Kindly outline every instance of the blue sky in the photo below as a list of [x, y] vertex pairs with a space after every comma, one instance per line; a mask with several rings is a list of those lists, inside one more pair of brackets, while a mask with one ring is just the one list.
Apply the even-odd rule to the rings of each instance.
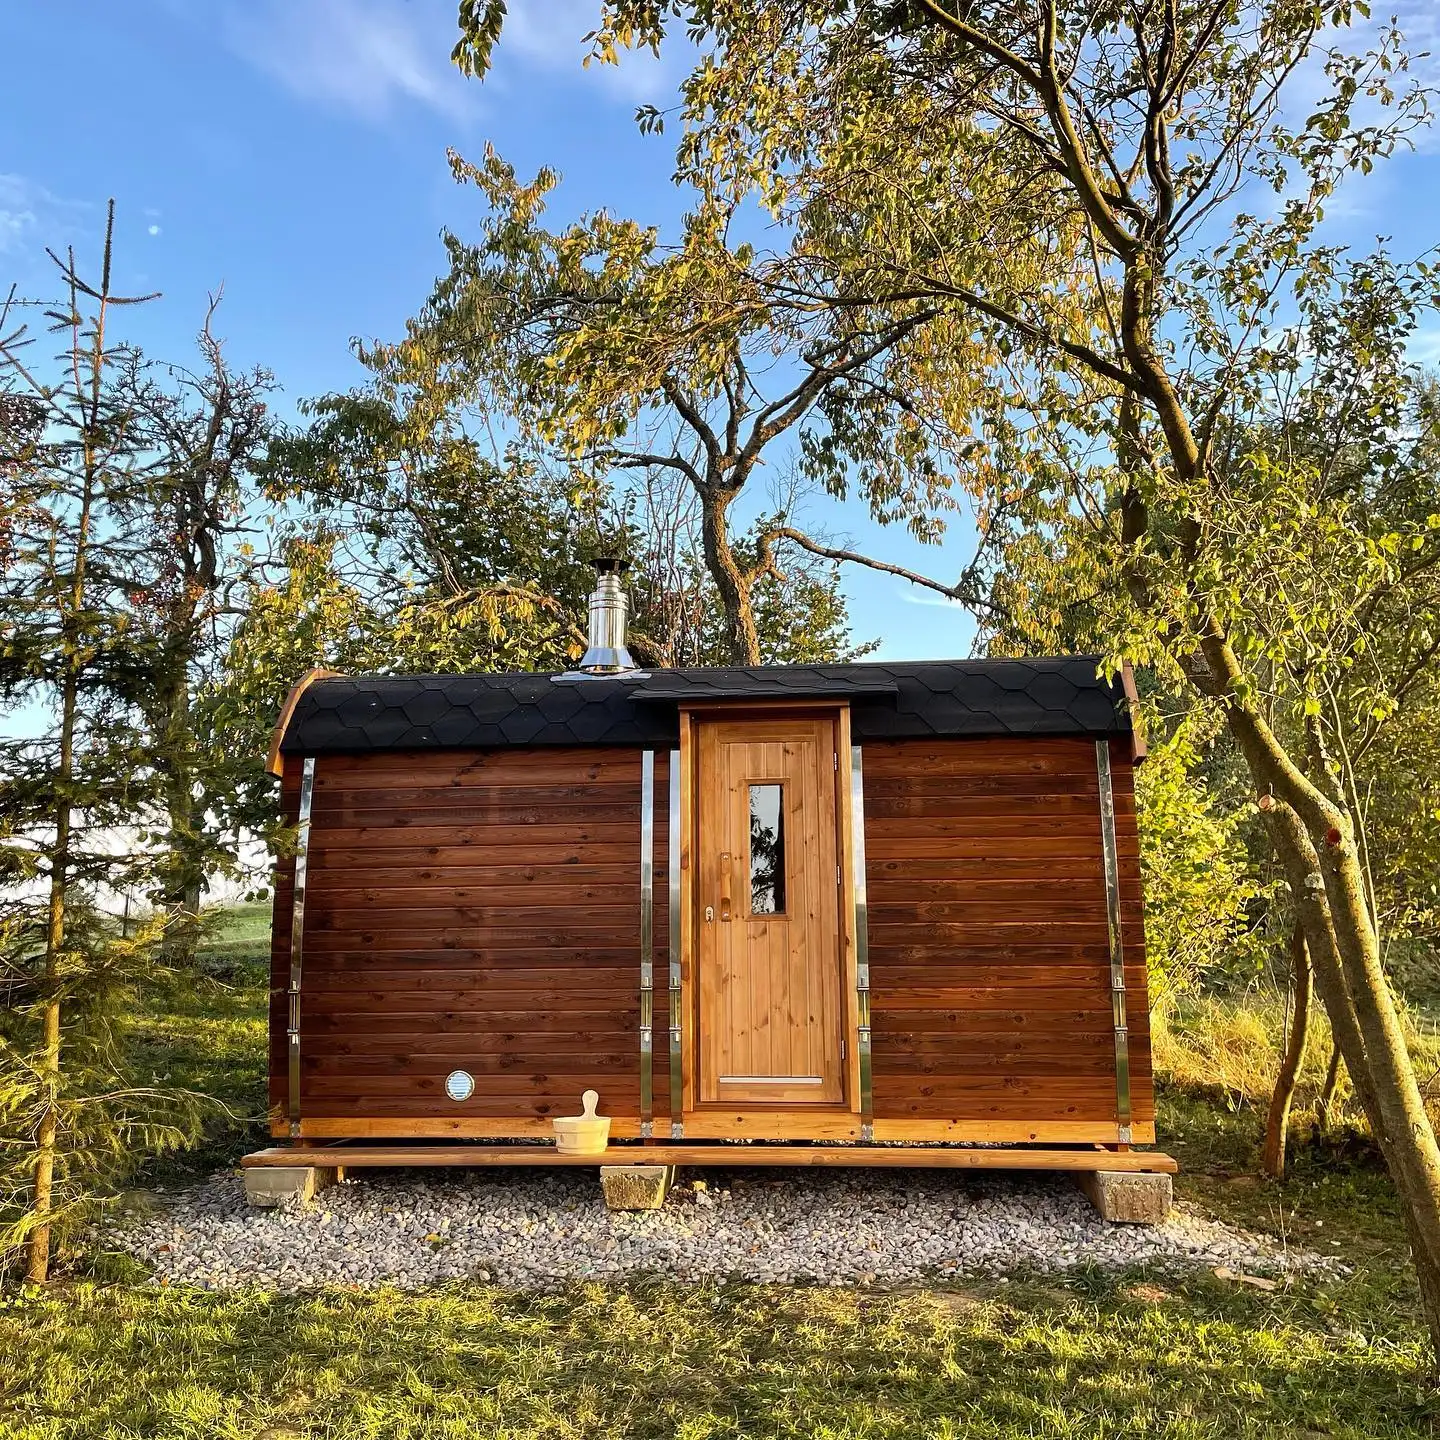
[[[127, 314], [130, 335], [159, 357], [185, 358], [209, 292], [224, 285], [220, 329], [235, 364], [265, 364], [277, 374], [287, 403], [362, 379], [348, 348], [352, 336], [393, 338], [425, 297], [442, 262], [439, 231], [473, 229], [475, 195], [454, 185], [445, 162], [447, 146], [477, 158], [488, 139], [524, 173], [549, 163], [565, 176], [555, 210], [562, 215], [601, 206], [663, 225], [677, 215], [680, 200], [669, 185], [671, 140], [638, 136], [632, 119], [636, 103], [669, 104], [685, 56], [634, 57], [617, 71], [579, 65], [598, 0], [515, 0], [496, 72], [482, 87], [449, 66], [456, 0], [6, 0], [0, 7], [0, 52], [8, 57], [0, 106], [0, 283], [29, 293], [49, 289], [44, 245], [95, 255], [107, 196], [119, 206], [119, 283], [136, 291], [161, 290], [164, 299]], [[1431, 136], [1423, 148], [1349, 188], [1335, 208], [1329, 238], [1367, 250], [1382, 233], [1403, 256], [1440, 244], [1440, 154]], [[881, 638], [885, 656], [917, 658], [965, 653], [971, 631], [962, 611], [881, 576], [848, 575], [856, 635]], [[861, 514], [829, 511], [822, 516], [830, 533], [937, 576], [953, 575], [969, 554], [963, 532], [940, 549], [921, 549], [893, 530], [876, 533]], [[1409, 28], [1439, 41], [1435, 0], [1403, 0]], [[1426, 358], [1440, 359], [1439, 329], [1421, 341]]]

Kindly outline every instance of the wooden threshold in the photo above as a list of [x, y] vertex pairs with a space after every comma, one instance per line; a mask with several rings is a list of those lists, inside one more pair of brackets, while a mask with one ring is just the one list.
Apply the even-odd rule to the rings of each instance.
[[1113, 1151], [1093, 1147], [979, 1148], [924, 1146], [901, 1147], [767, 1144], [685, 1144], [611, 1145], [602, 1155], [565, 1155], [546, 1145], [385, 1145], [336, 1143], [327, 1145], [275, 1146], [243, 1157], [242, 1166], [444, 1167], [449, 1166], [599, 1166], [633, 1164], [736, 1167], [762, 1166], [981, 1169], [1174, 1173], [1179, 1169], [1174, 1158], [1161, 1152]]

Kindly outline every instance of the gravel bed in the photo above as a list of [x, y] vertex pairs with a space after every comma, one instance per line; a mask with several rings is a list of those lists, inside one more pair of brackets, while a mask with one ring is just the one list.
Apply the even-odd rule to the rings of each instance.
[[1020, 1268], [1057, 1272], [1088, 1263], [1120, 1268], [1146, 1262], [1164, 1269], [1218, 1267], [1267, 1276], [1303, 1270], [1344, 1271], [1338, 1261], [1229, 1228], [1182, 1207], [1158, 1228], [1103, 1223], [1071, 1182], [1058, 1177], [936, 1172], [684, 1172], [661, 1211], [608, 1213], [592, 1172], [369, 1171], [321, 1193], [310, 1207], [251, 1208], [237, 1172], [220, 1172], [198, 1187], [165, 1195], [152, 1215], [119, 1217], [107, 1226], [107, 1242], [152, 1267], [156, 1282], [224, 1289], [256, 1284], [286, 1292], [328, 1285], [423, 1287], [466, 1278], [520, 1288], [547, 1288], [576, 1278], [611, 1279], [645, 1274], [787, 1283], [881, 1284], [963, 1276], [996, 1277]]

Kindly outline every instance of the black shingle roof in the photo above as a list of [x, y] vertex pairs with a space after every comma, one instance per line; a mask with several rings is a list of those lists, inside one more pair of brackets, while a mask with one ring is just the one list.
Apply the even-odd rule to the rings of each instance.
[[284, 754], [356, 753], [396, 749], [582, 745], [670, 746], [678, 742], [677, 707], [681, 701], [777, 698], [845, 698], [851, 702], [853, 736], [857, 742], [902, 738], [1052, 735], [1100, 736], [1130, 734], [1131, 725], [1121, 685], [1098, 678], [1096, 657], [1035, 658], [653, 671], [644, 678], [588, 678], [558, 683], [550, 676], [534, 674], [340, 677], [315, 679], [299, 698], [279, 747]]

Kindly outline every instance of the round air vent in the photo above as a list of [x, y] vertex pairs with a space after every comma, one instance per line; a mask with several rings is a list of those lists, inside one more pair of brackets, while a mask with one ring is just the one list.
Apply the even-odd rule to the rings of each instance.
[[446, 1078], [445, 1087], [448, 1097], [454, 1101], [459, 1102], [467, 1100], [474, 1092], [474, 1081], [472, 1076], [464, 1070], [457, 1070], [450, 1073]]

